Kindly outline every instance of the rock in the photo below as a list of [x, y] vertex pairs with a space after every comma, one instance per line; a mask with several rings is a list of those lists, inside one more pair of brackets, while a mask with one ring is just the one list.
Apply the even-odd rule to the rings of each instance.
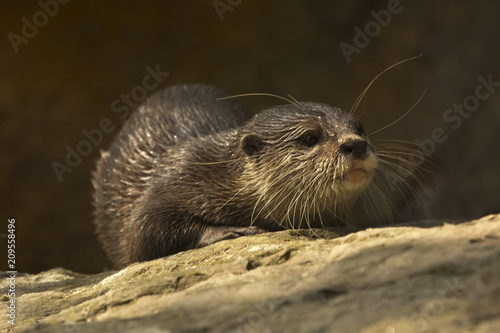
[[[60, 268], [33, 275], [18, 274], [16, 281], [17, 300], [16, 327], [24, 332], [270, 332], [433, 332], [442, 331], [493, 332], [500, 326], [500, 215], [490, 215], [478, 220], [460, 223], [429, 221], [357, 231], [343, 229], [329, 230], [283, 231], [225, 241], [206, 247], [147, 262], [133, 264], [119, 271], [111, 271], [93, 275], [83, 275]], [[1, 282], [2, 291], [8, 289], [8, 280], [4, 278]], [[1, 320], [2, 329], [11, 327], [5, 320]], [[0, 299], [6, 304], [7, 296]]]

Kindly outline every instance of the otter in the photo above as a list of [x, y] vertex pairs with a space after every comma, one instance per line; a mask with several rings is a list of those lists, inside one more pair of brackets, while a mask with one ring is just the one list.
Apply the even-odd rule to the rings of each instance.
[[221, 89], [205, 85], [177, 85], [155, 93], [136, 109], [112, 142], [108, 151], [102, 152], [92, 179], [96, 231], [106, 253], [117, 269], [134, 262], [150, 260], [240, 236], [293, 228], [326, 228], [342, 223], [344, 211], [354, 200], [370, 186], [379, 163], [379, 157], [359, 121], [351, 114], [326, 104], [310, 102], [296, 102], [272, 107], [254, 115], [246, 106], [236, 99], [223, 99], [229, 95]]

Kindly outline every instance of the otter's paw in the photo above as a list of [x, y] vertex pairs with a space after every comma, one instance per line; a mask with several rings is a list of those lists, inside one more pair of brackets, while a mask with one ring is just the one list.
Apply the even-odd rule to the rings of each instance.
[[201, 237], [197, 247], [202, 247], [224, 240], [232, 239], [237, 238], [243, 236], [254, 235], [264, 233], [269, 231], [253, 226], [249, 227], [218, 226], [209, 226]]

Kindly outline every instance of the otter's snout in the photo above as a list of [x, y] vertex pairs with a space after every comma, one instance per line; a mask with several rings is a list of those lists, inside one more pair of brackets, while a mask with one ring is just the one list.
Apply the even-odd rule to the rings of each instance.
[[346, 155], [350, 155], [352, 158], [357, 159], [364, 159], [366, 155], [367, 149], [368, 144], [366, 140], [358, 139], [351, 139], [341, 144], [340, 149], [340, 151]]

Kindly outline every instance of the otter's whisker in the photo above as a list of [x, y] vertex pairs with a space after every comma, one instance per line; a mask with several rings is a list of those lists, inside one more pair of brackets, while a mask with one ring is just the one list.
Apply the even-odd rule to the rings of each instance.
[[398, 62], [390, 66], [381, 72], [373, 78], [367, 86], [358, 97], [352, 107], [349, 113], [354, 115], [354, 114], [362, 99], [373, 83], [382, 75], [391, 69], [399, 65], [409, 61], [413, 60], [422, 56], [422, 54], [415, 56]]
[[228, 204], [236, 197], [242, 192], [246, 189], [247, 189], [249, 185], [248, 184], [240, 188], [229, 200], [228, 200], [222, 205], [215, 210], [214, 213], [215, 214], [222, 210], [222, 208], [223, 208]]
[[[364, 195], [369, 201], [373, 202], [378, 211], [378, 214], [375, 214], [376, 219], [379, 220], [379, 216], [384, 216], [390, 220], [394, 219], [393, 218], [392, 213], [392, 204], [384, 193], [384, 192], [380, 190], [379, 185], [378, 187], [376, 183], [376, 179], [374, 181], [367, 190]], [[377, 179], [377, 174], [374, 175]]]
[[389, 124], [375, 131], [374, 131], [367, 135], [370, 136], [382, 131], [397, 123], [413, 110], [419, 103], [421, 101], [427, 90], [427, 87], [425, 87], [424, 90], [419, 98], [411, 108], [401, 116], [397, 119]]
[[291, 104], [295, 105], [299, 107], [302, 107], [300, 103], [296, 104], [294, 100], [295, 99], [288, 99], [282, 96], [274, 94], [268, 93], [246, 93], [244, 94], [240, 94], [217, 98], [217, 100], [222, 100], [236, 98], [240, 97], [257, 96], [265, 96], [277, 98], [285, 101]]
[[219, 161], [213, 162], [198, 162], [190, 161], [189, 164], [198, 165], [213, 165], [229, 163], [233, 162], [237, 162], [240, 160], [236, 159], [232, 159], [232, 160]]
[[[404, 171], [406, 177], [400, 176], [395, 170], [392, 170], [388, 167], [398, 167], [394, 163], [387, 161], [381, 160], [382, 164], [381, 172], [383, 172], [387, 174], [388, 179], [393, 179], [395, 183], [399, 183], [408, 189], [408, 190], [418, 203], [418, 201], [422, 200], [420, 194], [407, 182], [405, 178], [408, 177], [411, 177], [418, 182], [418, 183], [423, 189], [424, 185], [421, 180], [412, 173], [407, 170], [401, 168], [397, 168], [399, 172]], [[402, 191], [401, 186], [395, 186], [399, 193], [401, 193], [406, 203], [407, 207], [410, 207], [409, 201]], [[387, 187], [388, 187], [388, 183], [382, 183]], [[421, 210], [420, 204], [418, 207]]]

